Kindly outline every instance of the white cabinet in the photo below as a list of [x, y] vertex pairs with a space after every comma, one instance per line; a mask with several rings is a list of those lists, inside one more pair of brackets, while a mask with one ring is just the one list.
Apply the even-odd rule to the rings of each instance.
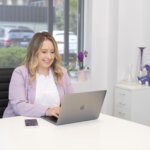
[[115, 87], [115, 95], [114, 112], [114, 116], [118, 116], [117, 117], [133, 121], [147, 125], [150, 125], [150, 87], [146, 86], [136, 85], [138, 86], [132, 86], [120, 84], [117, 84]]

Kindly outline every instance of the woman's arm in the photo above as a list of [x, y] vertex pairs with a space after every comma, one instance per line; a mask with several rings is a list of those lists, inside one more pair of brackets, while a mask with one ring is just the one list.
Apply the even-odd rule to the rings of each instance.
[[44, 116], [48, 107], [38, 104], [31, 104], [27, 98], [26, 90], [25, 88], [26, 86], [24, 85], [28, 84], [24, 77], [22, 71], [18, 69], [16, 69], [13, 73], [10, 84], [9, 89], [9, 97], [10, 103], [13, 109], [13, 110], [16, 114], [17, 115], [28, 116], [35, 117], [39, 117]]

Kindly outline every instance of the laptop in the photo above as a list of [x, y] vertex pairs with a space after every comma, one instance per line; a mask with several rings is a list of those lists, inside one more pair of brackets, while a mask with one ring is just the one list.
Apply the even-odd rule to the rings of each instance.
[[102, 90], [104, 91], [93, 91], [81, 93], [75, 93], [63, 96], [62, 104], [60, 110], [59, 116], [58, 118], [53, 116], [50, 117], [48, 116], [41, 117], [48, 121], [57, 125], [60, 125], [72, 123], [84, 121], [93, 120], [98, 118], [101, 110], [104, 99], [106, 94], [106, 90]]

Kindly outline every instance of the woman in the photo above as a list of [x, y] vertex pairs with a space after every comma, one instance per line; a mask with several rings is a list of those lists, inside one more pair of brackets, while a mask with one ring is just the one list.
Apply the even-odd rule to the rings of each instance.
[[59, 54], [56, 42], [52, 36], [47, 32], [40, 33], [36, 33], [31, 40], [27, 49], [27, 53], [23, 65], [16, 68], [13, 73], [12, 76], [9, 87], [9, 102], [7, 107], [2, 117], [11, 117], [20, 115], [23, 116], [39, 117], [44, 116], [53, 116], [58, 117], [61, 103], [64, 95], [72, 93], [72, 89], [71, 85], [66, 69], [65, 69], [59, 65], [61, 58]]

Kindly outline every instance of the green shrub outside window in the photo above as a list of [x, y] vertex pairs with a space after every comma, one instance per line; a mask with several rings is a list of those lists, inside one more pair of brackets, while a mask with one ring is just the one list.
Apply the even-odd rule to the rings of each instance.
[[0, 68], [14, 68], [18, 66], [19, 64], [21, 65], [25, 57], [26, 52], [27, 48], [25, 47], [9, 46], [11, 47], [6, 47], [0, 48]]

